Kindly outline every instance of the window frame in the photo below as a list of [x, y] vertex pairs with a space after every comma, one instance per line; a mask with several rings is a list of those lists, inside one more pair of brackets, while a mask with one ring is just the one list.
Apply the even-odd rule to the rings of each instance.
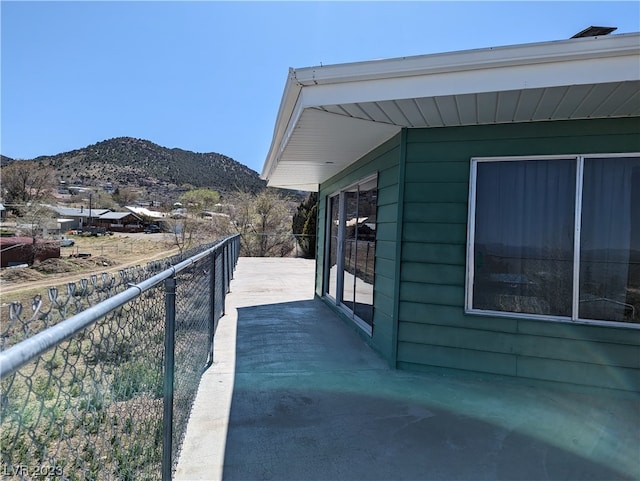
[[[625, 322], [603, 320], [585, 319], [579, 317], [580, 261], [581, 226], [584, 167], [585, 160], [592, 158], [615, 158], [636, 157], [640, 156], [639, 152], [625, 152], [621, 153], [562, 154], [525, 156], [471, 157], [470, 165], [466, 257], [465, 292], [465, 314], [533, 320], [550, 321], [566, 323], [618, 327], [640, 330], [640, 324]], [[544, 160], [548, 161], [574, 159], [576, 163], [574, 210], [574, 226], [572, 284], [572, 310], [571, 317], [480, 309], [473, 308], [473, 292], [475, 269], [474, 259], [477, 181], [477, 171], [479, 163], [497, 162], [523, 162], [537, 160]]]

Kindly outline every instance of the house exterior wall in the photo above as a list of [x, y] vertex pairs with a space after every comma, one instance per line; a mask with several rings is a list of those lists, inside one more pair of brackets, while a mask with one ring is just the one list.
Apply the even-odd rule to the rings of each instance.
[[440, 367], [630, 390], [640, 390], [640, 330], [620, 327], [580, 324], [466, 314], [464, 308], [470, 158], [475, 157], [640, 152], [640, 118], [628, 118], [405, 130], [393, 139], [374, 150], [349, 168], [320, 186], [320, 196], [316, 293], [322, 295], [326, 209], [327, 196], [373, 173], [378, 172], [378, 222], [376, 245], [373, 333], [369, 343], [392, 364], [404, 369], [421, 370]]
[[142, 232], [143, 228], [141, 220], [132, 214], [117, 219], [111, 218], [112, 219], [100, 217], [92, 219], [95, 226], [106, 228], [108, 230], [116, 232]]
[[[83, 218], [77, 217], [69, 217], [66, 223], [65, 224], [65, 228], [69, 230], [75, 230], [80, 229], [83, 223]], [[84, 221], [86, 222], [86, 218]]]
[[396, 331], [394, 309], [394, 290], [396, 283], [397, 244], [399, 197], [399, 167], [401, 136], [400, 134], [371, 152], [349, 168], [320, 186], [319, 196], [318, 225], [319, 247], [317, 257], [316, 282], [316, 294], [322, 296], [324, 272], [324, 242], [326, 230], [327, 197], [373, 173], [378, 173], [378, 184], [374, 305], [373, 335], [367, 339], [373, 348], [389, 360], [395, 359], [395, 337]]
[[640, 391], [640, 330], [623, 328], [464, 314], [466, 261], [467, 221], [470, 157], [479, 157], [632, 152], [640, 152], [640, 118], [558, 122], [409, 130], [407, 134], [400, 287], [397, 367], [413, 369], [435, 366]]

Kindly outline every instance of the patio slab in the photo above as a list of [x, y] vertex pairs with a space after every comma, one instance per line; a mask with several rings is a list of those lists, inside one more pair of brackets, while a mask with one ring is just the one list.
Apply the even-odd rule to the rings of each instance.
[[215, 362], [202, 378], [175, 475], [176, 480], [582, 480], [640, 479], [640, 402], [638, 396], [626, 393], [445, 370], [421, 373], [393, 370], [366, 344], [361, 336], [322, 302], [314, 298], [314, 262], [300, 259], [240, 258], [232, 283], [225, 316], [220, 320], [215, 341]]

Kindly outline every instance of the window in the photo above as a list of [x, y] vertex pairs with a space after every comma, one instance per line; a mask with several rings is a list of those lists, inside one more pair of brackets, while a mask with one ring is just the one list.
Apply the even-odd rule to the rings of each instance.
[[327, 198], [327, 227], [325, 276], [324, 293], [348, 311], [355, 322], [367, 332], [372, 332], [374, 306], [373, 305], [374, 283], [376, 219], [377, 201], [377, 177], [374, 176], [361, 181]]
[[640, 324], [640, 155], [571, 156], [546, 158], [472, 159], [467, 260], [468, 269], [466, 309], [471, 312], [579, 320], [630, 323]]

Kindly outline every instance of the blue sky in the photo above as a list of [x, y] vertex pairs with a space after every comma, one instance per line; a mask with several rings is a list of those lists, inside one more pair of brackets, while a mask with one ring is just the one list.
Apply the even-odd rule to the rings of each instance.
[[543, 41], [566, 39], [589, 25], [616, 26], [616, 34], [640, 31], [640, 2], [567, 2], [277, 2], [14, 2], [3, 0], [0, 5], [1, 23], [1, 123], [0, 152], [10, 157], [27, 159], [60, 153], [119, 136], [141, 137], [166, 147], [225, 154], [259, 172], [269, 148], [278, 109], [289, 67], [302, 67]]

